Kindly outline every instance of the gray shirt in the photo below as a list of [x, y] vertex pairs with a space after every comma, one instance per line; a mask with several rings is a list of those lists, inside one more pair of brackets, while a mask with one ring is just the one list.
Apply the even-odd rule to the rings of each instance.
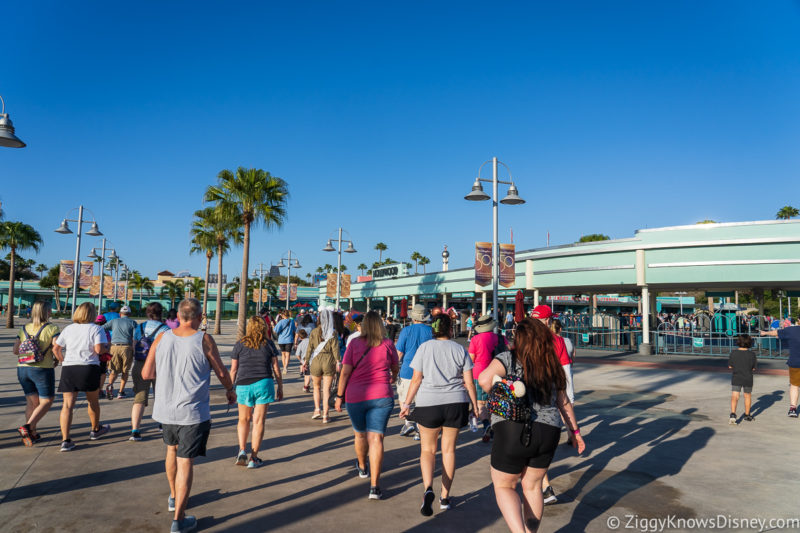
[[109, 330], [112, 332], [111, 339], [111, 344], [122, 344], [131, 345], [133, 342], [134, 331], [138, 324], [133, 320], [126, 316], [111, 320], [103, 326], [105, 330]]
[[420, 407], [471, 402], [464, 384], [463, 372], [473, 368], [473, 364], [465, 348], [456, 342], [449, 340], [433, 340], [425, 341], [420, 345], [415, 354], [410, 366], [413, 370], [421, 372], [423, 377], [420, 387], [415, 397], [416, 406]]
[[[560, 428], [562, 423], [560, 413], [556, 405], [558, 391], [553, 387], [551, 395], [550, 403], [547, 405], [537, 403], [531, 398], [532, 411], [535, 421]], [[510, 351], [505, 351], [497, 356], [496, 360], [500, 361], [506, 369], [506, 375], [512, 374], [516, 376], [523, 376], [523, 369], [517, 360], [513, 369], [509, 369], [512, 357]], [[491, 418], [491, 424], [493, 425], [498, 422], [504, 421], [505, 419], [492, 413]]]
[[194, 425], [210, 420], [210, 396], [209, 392], [211, 367], [203, 349], [202, 343], [205, 333], [200, 331], [188, 337], [179, 337], [170, 330], [162, 334], [155, 353], [156, 378], [155, 383], [155, 399], [152, 418], [163, 424], [180, 425]]

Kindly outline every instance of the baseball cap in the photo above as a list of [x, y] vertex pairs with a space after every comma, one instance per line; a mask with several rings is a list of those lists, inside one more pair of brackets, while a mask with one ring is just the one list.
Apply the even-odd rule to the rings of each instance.
[[100, 314], [99, 316], [98, 314], [95, 320], [95, 324], [100, 325], [104, 325], [106, 322], [106, 318], [103, 316], [105, 315]]
[[130, 314], [131, 312], [131, 308], [126, 305], [120, 309], [120, 313], [126, 314]]
[[544, 319], [553, 317], [552, 309], [547, 305], [538, 305], [533, 309], [531, 316], [533, 318], [539, 318]]

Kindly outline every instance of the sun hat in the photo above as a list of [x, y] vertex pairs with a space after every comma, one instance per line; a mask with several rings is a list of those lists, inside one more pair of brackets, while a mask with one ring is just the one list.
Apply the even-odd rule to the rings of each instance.
[[99, 325], [103, 325], [106, 323], [106, 319], [104, 315], [100, 314], [99, 316], [98, 314], [95, 320], [95, 324]]
[[533, 318], [545, 319], [553, 317], [553, 313], [551, 308], [547, 305], [537, 305], [533, 310], [531, 316]]
[[487, 314], [482, 316], [478, 318], [474, 325], [474, 329], [476, 333], [481, 333], [494, 331], [496, 327], [496, 323], [492, 316]]
[[131, 312], [131, 308], [126, 305], [125, 305], [120, 309], [120, 313], [123, 314], [130, 314]]
[[429, 317], [426, 309], [424, 305], [420, 304], [413, 305], [410, 315], [411, 319], [417, 321], [421, 322], [427, 320]]

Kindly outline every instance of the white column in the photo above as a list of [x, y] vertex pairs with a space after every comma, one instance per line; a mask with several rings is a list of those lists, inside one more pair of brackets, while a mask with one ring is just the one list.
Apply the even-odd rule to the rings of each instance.
[[366, 300], [366, 311], [368, 312], [370, 310], [370, 306], [371, 298], [367, 297]]
[[481, 301], [482, 309], [481, 314], [482, 316], [487, 314], [487, 293], [482, 291], [481, 296]]
[[391, 314], [391, 306], [392, 298], [391, 296], [387, 296], [386, 299], [386, 312], [387, 316], [390, 316]]
[[642, 314], [642, 345], [640, 345], [640, 354], [649, 355], [652, 353], [652, 348], [650, 342], [650, 326], [649, 322], [650, 298], [649, 290], [646, 286], [642, 287], [641, 306], [643, 311]]
[[538, 304], [539, 306], [540, 294], [539, 289], [534, 289], [533, 305], [535, 308]]
[[443, 309], [447, 309], [447, 293], [443, 293], [442, 296], [442, 305]]
[[416, 295], [412, 295], [411, 298], [411, 307], [413, 308], [416, 304]]

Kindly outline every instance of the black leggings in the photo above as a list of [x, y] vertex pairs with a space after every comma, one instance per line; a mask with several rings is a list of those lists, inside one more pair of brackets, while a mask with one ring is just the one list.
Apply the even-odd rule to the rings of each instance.
[[493, 425], [494, 435], [491, 454], [491, 466], [500, 471], [509, 474], [520, 474], [526, 467], [541, 468], [548, 468], [551, 462], [559, 442], [561, 428], [537, 422], [531, 424], [531, 437], [528, 446], [524, 445], [523, 433], [525, 429], [525, 424], [520, 422], [502, 421]]

